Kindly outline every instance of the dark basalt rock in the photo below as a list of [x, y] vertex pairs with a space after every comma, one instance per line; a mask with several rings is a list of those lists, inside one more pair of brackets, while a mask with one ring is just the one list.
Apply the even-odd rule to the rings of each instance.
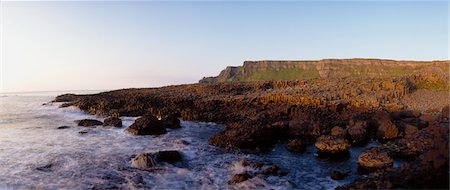
[[67, 129], [71, 127], [69, 126], [60, 126], [55, 129]]
[[94, 126], [98, 126], [103, 125], [103, 122], [97, 120], [91, 119], [84, 119], [82, 120], [76, 121], [78, 125], [79, 126], [90, 127]]
[[136, 120], [131, 126], [126, 129], [126, 131], [134, 135], [159, 135], [164, 134], [167, 132], [164, 124], [160, 121], [154, 116], [150, 114], [146, 114], [137, 119]]
[[167, 115], [161, 118], [161, 122], [165, 125], [166, 128], [176, 129], [181, 127], [180, 125], [180, 121], [176, 115], [174, 114], [171, 114]]
[[332, 171], [331, 169], [330, 176], [331, 178], [335, 180], [341, 180], [345, 178], [349, 175], [350, 172], [349, 171], [345, 171], [337, 169], [333, 169]]
[[51, 163], [40, 167], [37, 167], [36, 170], [44, 172], [51, 172], [52, 171], [53, 163], [52, 165]]
[[306, 149], [306, 144], [299, 139], [295, 139], [290, 141], [289, 142], [286, 147], [287, 147], [287, 150], [294, 153], [301, 153], [305, 151]]
[[109, 117], [105, 119], [103, 125], [104, 126], [113, 126], [119, 128], [123, 127], [122, 126], [122, 120], [120, 118], [116, 117]]
[[166, 151], [160, 151], [154, 154], [157, 161], [161, 162], [165, 162], [173, 164], [173, 163], [178, 162], [182, 160], [182, 154], [181, 156], [180, 152], [173, 150], [170, 150]]

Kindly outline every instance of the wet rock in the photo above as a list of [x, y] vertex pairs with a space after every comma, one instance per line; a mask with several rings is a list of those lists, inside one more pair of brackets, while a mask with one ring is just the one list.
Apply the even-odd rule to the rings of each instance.
[[336, 126], [332, 128], [331, 131], [331, 136], [342, 137], [346, 136], [345, 135], [345, 130], [342, 128], [338, 126]]
[[123, 127], [122, 126], [122, 120], [120, 118], [116, 117], [109, 117], [105, 119], [104, 122], [103, 126], [113, 126], [119, 128]]
[[349, 137], [352, 141], [353, 144], [363, 144], [367, 142], [368, 140], [368, 133], [367, 129], [368, 129], [367, 123], [366, 121], [356, 120], [358, 121], [351, 122], [347, 129], [347, 132]]
[[60, 126], [55, 129], [67, 129], [71, 127], [69, 126]]
[[77, 132], [81, 135], [87, 134], [89, 131], [90, 130], [84, 130]]
[[333, 169], [332, 171], [331, 169], [330, 176], [331, 178], [335, 180], [341, 180], [345, 178], [349, 175], [349, 171], [345, 171], [337, 169]]
[[299, 139], [295, 139], [290, 141], [289, 142], [287, 145], [287, 150], [291, 152], [297, 153], [301, 153], [305, 151], [306, 149], [306, 144]]
[[360, 167], [364, 169], [369, 171], [373, 171], [387, 168], [392, 167], [393, 163], [393, 159], [390, 157], [388, 153], [376, 148], [372, 148], [372, 149], [367, 150], [360, 154], [357, 162]]
[[103, 122], [97, 120], [91, 119], [85, 119], [77, 121], [79, 127], [80, 126], [89, 127], [103, 125]]
[[212, 136], [208, 141], [209, 144], [220, 147], [230, 149], [240, 148], [241, 149], [248, 149], [252, 150], [259, 149], [267, 149], [272, 146], [275, 141], [279, 138], [276, 134], [280, 133], [278, 128], [274, 128], [270, 126], [265, 126], [249, 124], [250, 125], [242, 124], [238, 124], [234, 123], [229, 125], [222, 131]]
[[318, 138], [316, 144], [315, 142], [315, 147], [316, 147], [319, 154], [336, 154], [340, 153], [347, 152], [350, 146], [350, 145], [343, 137], [327, 136], [325, 135]]
[[148, 169], [156, 165], [156, 162], [153, 155], [148, 153], [143, 153], [136, 156], [136, 157], [131, 160], [131, 165], [133, 168], [144, 169]]
[[247, 173], [243, 173], [241, 174], [234, 174], [228, 182], [229, 185], [230, 183], [230, 185], [243, 182], [253, 177], [249, 174]]
[[51, 172], [52, 171], [53, 163], [52, 165], [51, 163], [40, 167], [37, 167], [36, 170], [44, 172]]
[[137, 119], [131, 126], [126, 129], [126, 131], [134, 135], [159, 135], [164, 134], [167, 132], [164, 124], [160, 121], [154, 116], [150, 114], [146, 114]]
[[383, 113], [379, 113], [375, 115], [376, 122], [378, 126], [376, 134], [378, 138], [379, 139], [383, 140], [396, 138], [398, 134], [398, 130], [396, 126], [392, 123], [388, 114]]
[[166, 128], [176, 129], [181, 127], [180, 125], [180, 121], [176, 115], [174, 114], [171, 114], [167, 115], [161, 118], [161, 122], [165, 125]]
[[321, 129], [319, 124], [315, 122], [311, 122], [306, 120], [304, 120], [301, 118], [295, 118], [290, 121], [288, 127], [288, 133], [289, 137], [294, 138], [298, 138], [302, 139], [306, 141], [312, 142], [321, 135]]
[[155, 157], [157, 161], [161, 162], [165, 162], [173, 164], [173, 163], [178, 162], [182, 160], [182, 154], [181, 156], [180, 152], [174, 150], [171, 150], [167, 151], [160, 151], [156, 153], [154, 157]]

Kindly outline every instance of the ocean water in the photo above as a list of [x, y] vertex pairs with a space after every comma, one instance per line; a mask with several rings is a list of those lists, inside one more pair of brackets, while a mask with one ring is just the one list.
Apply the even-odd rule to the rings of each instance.
[[[158, 136], [134, 136], [123, 131], [137, 118], [127, 117], [122, 117], [124, 128], [99, 127], [95, 128], [87, 128], [76, 126], [74, 120], [89, 118], [101, 120], [105, 118], [88, 115], [75, 108], [58, 108], [59, 104], [43, 104], [53, 99], [55, 94], [38, 94], [0, 95], [0, 189], [105, 189], [109, 188], [120, 189], [303, 189], [332, 189], [356, 178], [356, 159], [363, 148], [352, 148], [350, 158], [343, 161], [334, 161], [316, 158], [314, 146], [310, 146], [305, 154], [294, 154], [287, 151], [283, 145], [278, 145], [269, 153], [250, 153], [235, 151], [227, 151], [208, 145], [207, 141], [210, 136], [222, 130], [223, 126], [212, 123], [181, 121], [182, 129], [170, 130], [167, 134]], [[286, 176], [259, 176], [241, 184], [231, 186], [226, 184], [233, 174], [248, 169], [235, 163], [240, 159], [255, 161], [272, 162], [288, 173]], [[145, 152], [156, 152], [162, 150], [179, 150], [183, 156], [183, 161], [174, 165], [168, 164], [160, 164], [155, 171], [142, 171], [130, 167], [130, 161], [133, 155]], [[330, 170], [337, 167], [351, 170], [352, 175], [341, 181], [332, 180], [329, 176]], [[71, 126], [66, 129], [55, 129], [60, 126]], [[88, 132], [80, 135], [79, 131]]]

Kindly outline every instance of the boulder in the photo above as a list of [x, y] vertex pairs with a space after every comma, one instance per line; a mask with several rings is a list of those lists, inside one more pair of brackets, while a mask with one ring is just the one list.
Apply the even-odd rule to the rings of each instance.
[[316, 147], [319, 154], [336, 154], [340, 153], [347, 152], [350, 146], [350, 144], [345, 139], [341, 137], [329, 136], [323, 135], [317, 139], [317, 143], [316, 141], [315, 146]]
[[332, 128], [331, 131], [331, 136], [342, 137], [346, 136], [345, 135], [345, 130], [342, 128], [338, 126], [336, 126]]
[[394, 123], [392, 123], [388, 114], [380, 113], [374, 116], [377, 126], [378, 126], [376, 134], [378, 138], [378, 139], [383, 140], [396, 138], [398, 134], [398, 130]]
[[123, 127], [122, 126], [122, 120], [120, 118], [116, 117], [109, 117], [105, 119], [103, 125], [104, 126], [113, 126], [119, 128]]
[[319, 124], [315, 122], [307, 121], [300, 118], [295, 118], [290, 121], [288, 125], [288, 133], [289, 137], [294, 138], [300, 138], [307, 142], [312, 143], [317, 138], [321, 135], [321, 129]]
[[78, 124], [78, 126], [82, 126], [87, 127], [96, 126], [103, 125], [103, 122], [97, 120], [91, 119], [85, 119], [76, 121]]
[[296, 153], [300, 153], [305, 151], [306, 149], [306, 144], [299, 139], [295, 139], [288, 142], [287, 147], [288, 151]]
[[353, 125], [349, 125], [347, 128], [347, 132], [348, 136], [352, 141], [352, 143], [357, 144], [361, 144], [367, 142], [368, 138], [368, 133], [367, 128], [368, 130], [367, 122], [365, 121], [357, 120], [357, 121], [350, 123]]
[[376, 148], [372, 148], [372, 149], [367, 150], [360, 154], [357, 162], [360, 167], [366, 170], [372, 171], [392, 167], [393, 163], [393, 159], [390, 157], [388, 153], [380, 150], [381, 149]]
[[182, 160], [182, 156], [179, 151], [173, 150], [170, 150], [166, 151], [160, 151], [156, 153], [155, 153], [154, 157], [155, 157], [157, 161], [161, 162], [165, 162], [173, 164], [173, 163], [178, 162]]
[[166, 128], [169, 128], [174, 129], [182, 127], [180, 125], [180, 121], [177, 116], [173, 114], [168, 114], [170, 115], [167, 115], [161, 118], [161, 122], [165, 125]]
[[143, 153], [136, 156], [136, 157], [131, 160], [131, 165], [133, 168], [144, 169], [148, 169], [156, 165], [156, 162], [153, 155], [149, 153]]
[[137, 119], [131, 126], [126, 129], [126, 131], [134, 135], [159, 135], [164, 134], [167, 132], [164, 124], [160, 121], [154, 116], [150, 114], [146, 114]]

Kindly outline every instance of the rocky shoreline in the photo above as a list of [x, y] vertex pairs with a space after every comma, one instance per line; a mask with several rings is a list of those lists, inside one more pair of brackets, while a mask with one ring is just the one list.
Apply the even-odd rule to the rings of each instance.
[[[285, 144], [288, 150], [300, 154], [312, 143], [316, 147], [318, 156], [336, 159], [347, 159], [350, 146], [364, 146], [370, 141], [379, 141], [380, 145], [363, 151], [357, 160], [362, 175], [355, 181], [338, 189], [397, 188], [449, 188], [448, 179], [448, 143], [449, 113], [448, 100], [439, 100], [444, 102], [439, 109], [428, 112], [417, 109], [409, 109], [408, 101], [402, 101], [404, 97], [410, 97], [410, 94], [425, 91], [429, 93], [448, 93], [448, 89], [434, 90], [423, 89], [418, 91], [418, 84], [433, 83], [437, 79], [417, 76], [359, 79], [352, 78], [254, 82], [242, 83], [220, 83], [183, 85], [144, 89], [126, 89], [90, 95], [81, 95], [67, 94], [56, 97], [54, 102], [63, 102], [62, 107], [75, 106], [90, 114], [109, 116], [108, 125], [119, 125], [118, 116], [140, 116], [133, 125], [125, 130], [135, 135], [160, 135], [166, 133], [166, 128], [179, 128], [179, 118], [184, 120], [214, 122], [226, 125], [224, 130], [210, 137], [208, 141], [211, 145], [226, 149], [243, 150], [262, 152], [270, 150], [275, 144]], [[242, 183], [253, 176], [246, 172], [230, 176], [230, 184]], [[146, 160], [153, 163], [140, 163], [139, 165], [154, 165], [151, 154], [144, 154], [139, 162]], [[332, 177], [338, 179], [345, 178], [346, 171], [333, 171]], [[393, 160], [401, 160], [404, 164], [393, 169]], [[103, 126], [103, 122], [93, 122]]]

